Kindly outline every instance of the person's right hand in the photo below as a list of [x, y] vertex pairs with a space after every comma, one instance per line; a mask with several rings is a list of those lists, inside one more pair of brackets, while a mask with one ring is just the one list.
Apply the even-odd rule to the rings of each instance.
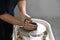
[[35, 24], [34, 26], [33, 24], [28, 22], [29, 21], [26, 21], [24, 27], [25, 30], [30, 30], [31, 31], [37, 29], [37, 25]]

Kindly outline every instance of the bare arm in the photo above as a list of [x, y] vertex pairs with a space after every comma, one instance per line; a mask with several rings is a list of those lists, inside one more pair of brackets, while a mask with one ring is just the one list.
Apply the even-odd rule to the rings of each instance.
[[21, 11], [21, 15], [22, 19], [31, 18], [27, 13], [26, 10], [26, 0], [19, 0], [18, 5], [19, 10]]
[[9, 23], [19, 25], [21, 27], [25, 26], [23, 27], [28, 30], [32, 30], [36, 29], [35, 25], [28, 23], [27, 25], [26, 22], [24, 26], [24, 22], [20, 20], [19, 20], [12, 16], [7, 13], [6, 13], [2, 15], [0, 15], [0, 19], [1, 19]]
[[6, 13], [2, 15], [0, 15], [0, 19], [1, 19], [9, 23], [14, 24], [21, 26], [23, 25], [23, 21], [19, 20], [12, 16], [7, 13]]
[[22, 14], [25, 14], [26, 12], [26, 0], [19, 0], [18, 5], [18, 7]]

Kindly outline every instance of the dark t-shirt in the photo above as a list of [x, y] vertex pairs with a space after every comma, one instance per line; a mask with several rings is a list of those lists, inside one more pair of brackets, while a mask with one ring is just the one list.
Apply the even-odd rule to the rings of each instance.
[[[6, 12], [11, 15], [14, 15], [14, 9], [16, 5], [18, 2], [18, 0], [0, 0], [0, 15], [4, 14], [4, 12]], [[0, 23], [3, 22], [4, 22], [4, 21], [0, 19]]]

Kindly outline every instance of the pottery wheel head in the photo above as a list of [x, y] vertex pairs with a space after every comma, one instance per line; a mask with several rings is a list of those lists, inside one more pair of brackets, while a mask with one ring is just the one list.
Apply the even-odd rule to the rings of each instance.
[[[39, 32], [37, 33], [42, 33], [47, 30], [46, 29], [46, 28], [43, 24], [37, 23], [37, 27], [38, 26], [36, 30], [33, 30]], [[28, 36], [29, 38], [29, 33], [33, 31], [28, 31], [23, 28], [19, 28], [19, 33], [24, 36]]]

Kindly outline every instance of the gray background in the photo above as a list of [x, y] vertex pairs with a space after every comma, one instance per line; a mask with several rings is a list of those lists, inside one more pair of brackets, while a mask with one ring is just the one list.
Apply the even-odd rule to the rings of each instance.
[[[38, 18], [43, 19], [47, 21], [51, 24], [54, 36], [56, 40], [60, 40], [60, 0], [27, 0], [27, 12], [30, 16], [34, 18]], [[18, 13], [20, 13], [17, 6], [16, 5], [15, 12], [15, 18], [16, 16], [19, 20], [20, 18], [20, 14]]]

